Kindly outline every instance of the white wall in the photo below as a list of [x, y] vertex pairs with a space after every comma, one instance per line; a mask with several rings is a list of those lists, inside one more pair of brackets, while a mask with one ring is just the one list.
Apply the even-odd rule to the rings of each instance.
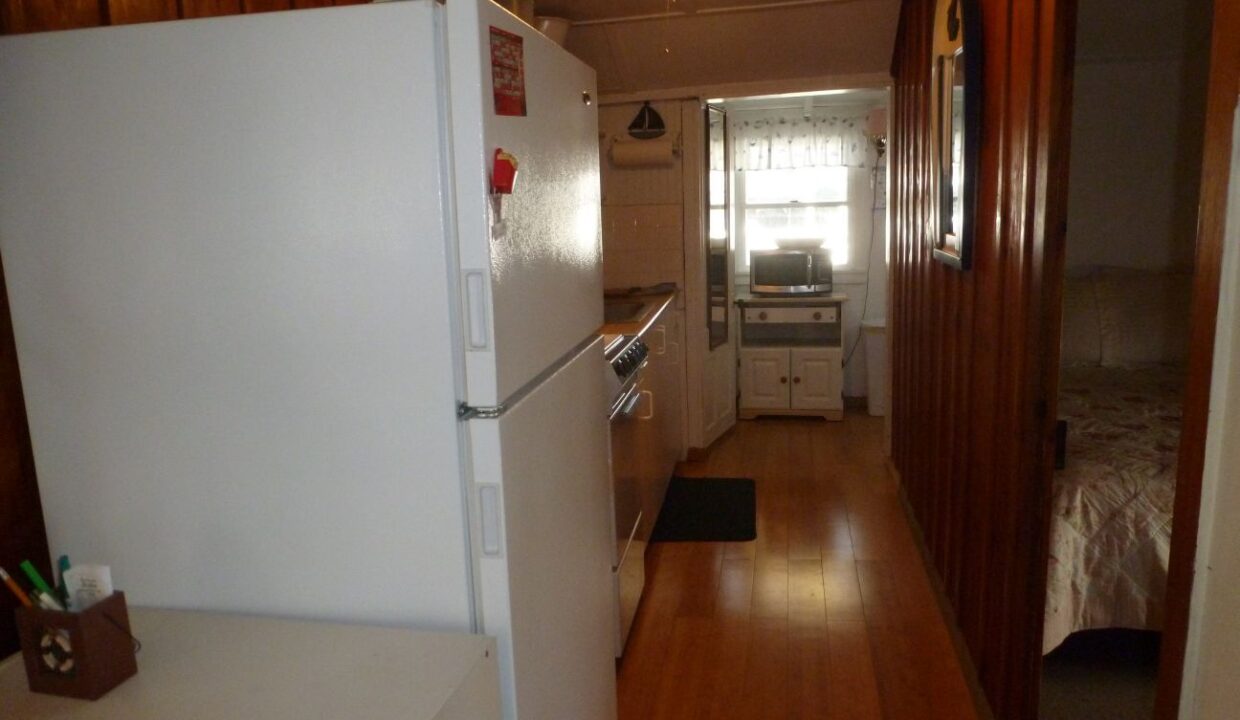
[[1066, 264], [1071, 268], [1103, 265], [1148, 268], [1186, 267], [1191, 265], [1195, 238], [1209, 25], [1199, 0], [1173, 0], [1157, 3], [1133, 3], [1116, 0], [1081, 0], [1073, 106]]
[[[866, 344], [860, 326], [861, 320], [884, 320], [886, 316], [888, 289], [888, 270], [886, 262], [886, 210], [884, 205], [873, 211], [873, 239], [870, 248], [869, 265], [867, 270], [868, 290], [865, 279], [857, 279], [852, 282], [839, 284], [839, 290], [847, 294], [850, 300], [845, 309], [845, 331], [850, 343], [860, 340], [852, 357], [845, 367], [844, 395], [848, 397], [861, 397], [869, 394], [866, 372]], [[884, 183], [885, 173], [879, 172], [879, 183]], [[880, 186], [877, 191], [885, 193], [885, 186]]]
[[[640, 102], [604, 106], [599, 108], [600, 153], [604, 266], [604, 285], [608, 288], [622, 288], [672, 282], [684, 289], [683, 190], [684, 159], [677, 157], [671, 165], [660, 167], [617, 167], [610, 160], [607, 149], [617, 140], [628, 140], [627, 128], [641, 106]], [[681, 134], [681, 101], [662, 101], [651, 103], [668, 127], [666, 137], [675, 138]]]
[[1077, 65], [1072, 132], [1068, 225], [1067, 262], [1070, 267], [1102, 265], [1153, 268], [1190, 265], [1195, 228], [1178, 217], [1177, 204], [1195, 201], [1195, 192], [1186, 197], [1177, 184], [1176, 160], [1179, 149], [1175, 141], [1179, 124], [1180, 64], [1161, 61], [1131, 61]]

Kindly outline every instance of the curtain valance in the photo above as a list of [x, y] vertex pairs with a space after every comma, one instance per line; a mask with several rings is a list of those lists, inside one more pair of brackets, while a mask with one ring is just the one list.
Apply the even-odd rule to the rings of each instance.
[[[840, 166], [865, 167], [869, 154], [869, 144], [865, 133], [867, 113], [863, 110], [844, 111], [838, 108], [815, 108], [807, 118], [802, 109], [789, 109], [737, 112], [729, 116], [729, 133], [734, 152], [734, 167], [738, 170], [758, 170]], [[721, 143], [711, 143], [711, 168], [721, 167], [723, 149]]]

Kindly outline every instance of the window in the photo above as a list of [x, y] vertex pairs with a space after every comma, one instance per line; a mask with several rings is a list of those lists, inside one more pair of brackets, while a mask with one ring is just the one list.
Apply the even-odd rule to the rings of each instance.
[[[872, 103], [853, 99], [848, 102], [814, 100], [809, 96], [791, 101], [787, 98], [738, 100], [729, 115], [728, 153], [732, 162], [732, 202], [730, 208], [712, 207], [712, 229], [725, 217], [729, 217], [738, 274], [749, 274], [749, 252], [776, 248], [779, 239], [819, 239], [830, 252], [836, 271], [852, 278], [867, 270], [873, 233], [877, 227], [874, 184], [876, 155], [866, 130]], [[715, 173], [710, 180], [715, 186], [723, 181], [722, 173]]]
[[736, 173], [736, 186], [738, 230], [737, 236], [738, 258], [742, 267], [748, 270], [749, 250], [775, 249], [780, 238], [823, 238], [831, 254], [833, 265], [839, 268], [848, 268], [856, 264], [851, 245], [849, 169], [845, 167], [805, 167], [807, 168], [740, 171]]

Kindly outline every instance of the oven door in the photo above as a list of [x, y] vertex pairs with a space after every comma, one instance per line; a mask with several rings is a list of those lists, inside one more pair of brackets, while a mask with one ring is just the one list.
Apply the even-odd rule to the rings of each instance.
[[649, 394], [642, 379], [632, 384], [615, 407], [611, 417], [612, 489], [615, 548], [613, 558], [613, 579], [617, 600], [616, 657], [620, 657], [633, 622], [644, 585], [644, 552], [646, 543], [640, 539], [643, 520], [641, 506], [640, 485], [642, 474], [643, 399]]

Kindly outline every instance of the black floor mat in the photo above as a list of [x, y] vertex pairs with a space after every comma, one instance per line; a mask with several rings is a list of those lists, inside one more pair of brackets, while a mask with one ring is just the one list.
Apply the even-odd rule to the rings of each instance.
[[698, 541], [753, 541], [756, 537], [755, 485], [753, 479], [737, 478], [689, 478], [673, 477], [668, 487], [665, 500], [652, 536], [652, 541], [659, 542]]

